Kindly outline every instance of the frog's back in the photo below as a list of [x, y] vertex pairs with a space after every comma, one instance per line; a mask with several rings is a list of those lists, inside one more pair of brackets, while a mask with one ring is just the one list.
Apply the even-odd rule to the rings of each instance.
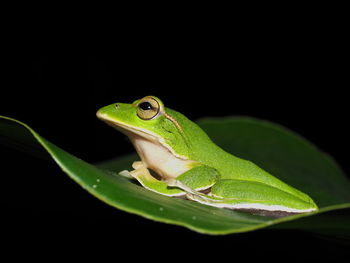
[[[199, 126], [195, 124], [198, 128], [196, 138], [191, 138], [195, 143], [193, 154], [193, 159], [216, 169], [220, 174], [222, 179], [231, 179], [257, 182], [277, 188], [296, 196], [306, 201], [311, 201], [310, 197], [298, 190], [288, 185], [252, 162], [235, 156], [225, 151], [214, 143], [204, 131]], [[201, 141], [195, 141], [201, 138]], [[199, 150], [198, 146], [201, 147]]]

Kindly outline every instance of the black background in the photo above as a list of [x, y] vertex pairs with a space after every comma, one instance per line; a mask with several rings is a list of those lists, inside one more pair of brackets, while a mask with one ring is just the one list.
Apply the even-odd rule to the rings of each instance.
[[[32, 50], [11, 53], [9, 58], [2, 61], [5, 67], [1, 96], [0, 114], [18, 119], [28, 124], [41, 135], [67, 151], [88, 162], [95, 162], [133, 151], [132, 147], [125, 137], [96, 119], [95, 113], [99, 107], [116, 102], [131, 102], [146, 95], [155, 95], [162, 99], [166, 106], [180, 111], [193, 120], [206, 116], [246, 115], [269, 120], [283, 125], [297, 132], [335, 158], [349, 175], [348, 153], [348, 71], [344, 54], [346, 47], [342, 34], [333, 28], [285, 24], [271, 30], [267, 25], [254, 24], [249, 30], [227, 29], [190, 27], [184, 32], [165, 31], [151, 33], [146, 30], [121, 34], [115, 31], [114, 41], [102, 40], [98, 46], [87, 48], [85, 44], [70, 46], [70, 42], [56, 44], [54, 49], [43, 54]], [[347, 254], [345, 245], [327, 237], [299, 231], [265, 230], [244, 234], [225, 236], [204, 236], [180, 227], [154, 222], [110, 207], [91, 196], [70, 179], [51, 161], [47, 162], [7, 148], [1, 148], [2, 158], [2, 185], [4, 196], [1, 201], [6, 228], [10, 231], [14, 244], [33, 243], [32, 236], [38, 236], [40, 245], [62, 239], [61, 249], [66, 250], [81, 242], [91, 245], [101, 244], [115, 249], [120, 252], [154, 250], [164, 252], [169, 257], [183, 258], [186, 253], [232, 254], [233, 260], [240, 252], [251, 257], [280, 253], [279, 257], [299, 257], [299, 251], [312, 258], [317, 251], [327, 255]], [[113, 52], [105, 51], [104, 42], [113, 45]], [[91, 54], [90, 49], [100, 52]]]

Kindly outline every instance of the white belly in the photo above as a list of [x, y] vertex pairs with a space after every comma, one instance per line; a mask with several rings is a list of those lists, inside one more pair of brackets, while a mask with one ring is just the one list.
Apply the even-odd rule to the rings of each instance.
[[148, 140], [138, 135], [129, 136], [129, 137], [143, 162], [146, 166], [155, 172], [162, 177], [167, 178], [175, 178], [185, 172], [189, 170], [193, 161], [189, 160], [184, 160], [177, 157], [172, 154], [168, 149], [163, 146], [158, 142]]

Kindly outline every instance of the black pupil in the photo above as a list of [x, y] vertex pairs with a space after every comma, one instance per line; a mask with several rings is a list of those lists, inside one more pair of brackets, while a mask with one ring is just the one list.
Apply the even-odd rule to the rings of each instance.
[[139, 106], [142, 110], [151, 110], [153, 108], [151, 104], [148, 102], [142, 102], [144, 103], [140, 103]]

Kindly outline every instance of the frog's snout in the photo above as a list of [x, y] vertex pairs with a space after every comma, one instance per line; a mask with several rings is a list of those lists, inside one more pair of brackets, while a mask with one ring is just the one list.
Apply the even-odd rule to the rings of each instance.
[[112, 104], [99, 109], [96, 113], [97, 118], [104, 120], [114, 112], [120, 108], [120, 105], [117, 103], [113, 104]]
[[97, 118], [102, 119], [102, 120], [105, 119], [106, 116], [108, 111], [107, 107], [102, 107], [104, 108], [100, 108], [96, 113]]
[[102, 119], [103, 119], [103, 115], [104, 115], [101, 110], [100, 108], [96, 113], [97, 118]]

